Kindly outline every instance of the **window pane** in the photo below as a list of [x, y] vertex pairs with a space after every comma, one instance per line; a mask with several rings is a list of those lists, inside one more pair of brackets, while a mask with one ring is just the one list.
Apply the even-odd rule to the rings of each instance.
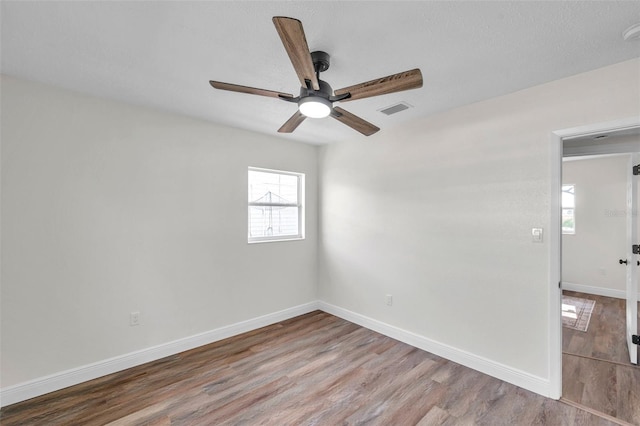
[[562, 208], [575, 208], [575, 185], [562, 185]]
[[274, 204], [298, 204], [298, 176], [249, 170], [249, 202], [267, 203]]
[[272, 237], [299, 236], [298, 223], [298, 207], [265, 206], [249, 206], [249, 238]]
[[575, 234], [575, 185], [562, 185], [562, 230], [563, 234]]
[[275, 241], [283, 239], [304, 239], [304, 234], [302, 216], [304, 200], [298, 198], [303, 196], [304, 174], [249, 168], [248, 173], [248, 236], [249, 242], [256, 242]]
[[575, 234], [575, 226], [574, 209], [566, 209], [562, 208], [562, 232], [565, 234]]

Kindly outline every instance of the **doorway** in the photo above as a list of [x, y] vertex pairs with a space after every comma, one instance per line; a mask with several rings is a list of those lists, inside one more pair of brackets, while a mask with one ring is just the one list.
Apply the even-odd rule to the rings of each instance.
[[[597, 341], [588, 342], [587, 335], [580, 332], [573, 332], [573, 342], [564, 342], [561, 322], [562, 289], [560, 283], [565, 277], [572, 276], [577, 283], [565, 282], [563, 286], [579, 293], [568, 293], [574, 296], [586, 295], [590, 299], [596, 299], [596, 315], [615, 300], [620, 315], [625, 301], [619, 297], [626, 297], [627, 287], [621, 281], [635, 283], [634, 298], [634, 328], [637, 327], [637, 270], [635, 266], [637, 255], [631, 256], [631, 244], [627, 253], [624, 235], [620, 236], [624, 242], [625, 248], [618, 248], [616, 253], [620, 258], [601, 265], [588, 256], [597, 258], [600, 247], [596, 247], [593, 254], [583, 247], [582, 256], [571, 260], [564, 275], [562, 269], [562, 241], [561, 220], [562, 156], [584, 156], [574, 162], [604, 158], [603, 162], [625, 168], [632, 163], [630, 152], [640, 152], [640, 121], [637, 118], [555, 132], [552, 136], [552, 189], [551, 217], [559, 220], [551, 222], [550, 237], [551, 319], [551, 344], [550, 377], [559, 397], [566, 399], [573, 398], [575, 402], [595, 405], [591, 408], [634, 423], [638, 421], [634, 413], [624, 413], [624, 404], [618, 404], [611, 396], [611, 392], [601, 388], [595, 392], [585, 388], [601, 379], [605, 381], [613, 374], [612, 382], [622, 386], [638, 386], [638, 382], [624, 383], [628, 378], [640, 380], [640, 368], [629, 363], [629, 353], [626, 349], [626, 329], [619, 330], [618, 348], [607, 355], [610, 336], [599, 336]], [[597, 213], [601, 220], [608, 214], [609, 224], [617, 221], [619, 232], [627, 233], [626, 217], [636, 220], [637, 208], [624, 200], [615, 202], [606, 202], [609, 211], [600, 209]], [[580, 232], [581, 213], [576, 212], [574, 237]], [[611, 283], [615, 281], [615, 289], [597, 291], [603, 282]], [[594, 398], [575, 401], [576, 396], [584, 391]], [[577, 352], [568, 363], [564, 354], [571, 345], [570, 351]], [[603, 328], [608, 326], [594, 323], [610, 318], [597, 318], [591, 326]], [[593, 268], [590, 282], [581, 273]], [[563, 390], [562, 375], [564, 367], [566, 382]], [[576, 245], [577, 239], [565, 241], [569, 245]], [[583, 226], [588, 218], [583, 210], [582, 214]], [[599, 364], [593, 358], [602, 358], [606, 364]], [[615, 371], [620, 368], [633, 369], [622, 373]], [[580, 184], [571, 189], [580, 194]], [[629, 236], [628, 241], [636, 240], [638, 236], [634, 231], [634, 237]], [[627, 280], [627, 272], [633, 272], [633, 279]], [[626, 192], [623, 183], [618, 194]], [[620, 323], [626, 323], [626, 318], [619, 318]], [[633, 262], [634, 267], [631, 271], [629, 265]], [[603, 235], [603, 244], [608, 235]]]
[[[563, 189], [569, 187], [575, 202], [568, 211], [575, 214], [566, 221], [571, 227], [563, 227], [562, 243], [563, 337], [563, 398], [625, 421], [640, 425], [640, 414], [636, 405], [627, 400], [629, 391], [640, 386], [640, 369], [630, 363], [631, 357], [626, 336], [627, 273], [629, 268], [637, 269], [627, 258], [627, 234], [632, 231], [628, 229], [627, 218], [633, 212], [626, 205], [635, 205], [636, 200], [628, 200], [628, 182], [631, 178], [631, 154], [614, 154], [564, 158], [563, 163]], [[637, 327], [637, 289], [635, 296], [628, 301], [636, 306], [634, 327]]]

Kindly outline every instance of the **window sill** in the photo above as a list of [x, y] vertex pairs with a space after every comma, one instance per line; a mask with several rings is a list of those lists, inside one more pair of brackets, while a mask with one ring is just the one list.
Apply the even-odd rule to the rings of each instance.
[[286, 237], [288, 238], [270, 239], [252, 240], [248, 240], [248, 244], [249, 244], [272, 243], [298, 241], [305, 240], [305, 237]]

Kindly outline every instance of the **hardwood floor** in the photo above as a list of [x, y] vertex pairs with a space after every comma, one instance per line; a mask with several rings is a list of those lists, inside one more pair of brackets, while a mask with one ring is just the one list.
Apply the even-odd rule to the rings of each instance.
[[248, 425], [496, 425], [608, 425], [612, 423], [564, 403], [551, 400], [433, 355], [320, 311], [302, 316], [167, 358], [3, 408], [0, 412], [1, 425]]
[[588, 330], [584, 332], [563, 328], [563, 397], [567, 399], [633, 424], [640, 425], [640, 366], [630, 364], [625, 336], [626, 332], [625, 319], [625, 300], [566, 291], [565, 294], [595, 300], [597, 300]]
[[[568, 291], [562, 291], [565, 295], [595, 300], [595, 305], [587, 332], [583, 332], [563, 327], [563, 352], [578, 355], [629, 364], [629, 358], [626, 339], [626, 333], [625, 300], [614, 298]], [[640, 309], [639, 311], [638, 321], [640, 325]]]

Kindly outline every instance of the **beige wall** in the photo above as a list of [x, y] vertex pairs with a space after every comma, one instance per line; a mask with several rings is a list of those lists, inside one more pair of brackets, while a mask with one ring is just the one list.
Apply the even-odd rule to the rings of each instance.
[[[551, 131], [636, 116], [640, 113], [638, 61], [630, 61], [415, 121], [399, 128], [388, 128], [369, 138], [359, 137], [320, 149], [320, 170], [316, 148], [151, 110], [84, 96], [3, 76], [2, 81], [2, 388], [309, 302], [316, 299], [544, 381], [549, 379], [549, 245], [531, 243], [531, 227], [550, 228], [550, 137]], [[246, 244], [246, 166], [292, 170], [307, 173], [307, 240], [300, 242], [250, 245]], [[140, 310], [143, 325], [129, 328], [129, 312]], [[393, 294], [393, 306], [385, 305], [385, 294]], [[288, 258], [286, 275], [277, 261]], [[317, 238], [317, 211], [320, 215], [321, 235]], [[320, 204], [315, 203], [319, 175]]]
[[[458, 350], [543, 380], [549, 380], [549, 291], [550, 244], [532, 243], [532, 227], [550, 228], [550, 138], [552, 131], [637, 116], [640, 112], [639, 60], [632, 60], [418, 120], [400, 128], [387, 128], [369, 139], [355, 138], [350, 142], [330, 145], [321, 151], [321, 201], [320, 298], [330, 304], [404, 330]], [[385, 305], [385, 294], [393, 294], [393, 307]], [[428, 83], [422, 90], [428, 100]]]
[[[152, 110], [99, 99], [2, 76], [2, 190], [1, 385], [5, 387], [136, 351], [316, 300], [317, 274], [317, 148]], [[247, 245], [247, 166], [289, 170], [306, 173], [307, 224], [305, 241]], [[141, 311], [141, 326], [129, 327], [129, 312]]]
[[627, 177], [631, 172], [629, 168], [629, 154], [563, 161], [563, 183], [576, 185], [576, 233], [572, 235], [563, 235], [562, 246], [562, 280], [567, 288], [611, 296], [625, 298], [626, 286], [626, 266], [619, 264], [618, 259], [627, 259], [626, 234], [627, 206]]

